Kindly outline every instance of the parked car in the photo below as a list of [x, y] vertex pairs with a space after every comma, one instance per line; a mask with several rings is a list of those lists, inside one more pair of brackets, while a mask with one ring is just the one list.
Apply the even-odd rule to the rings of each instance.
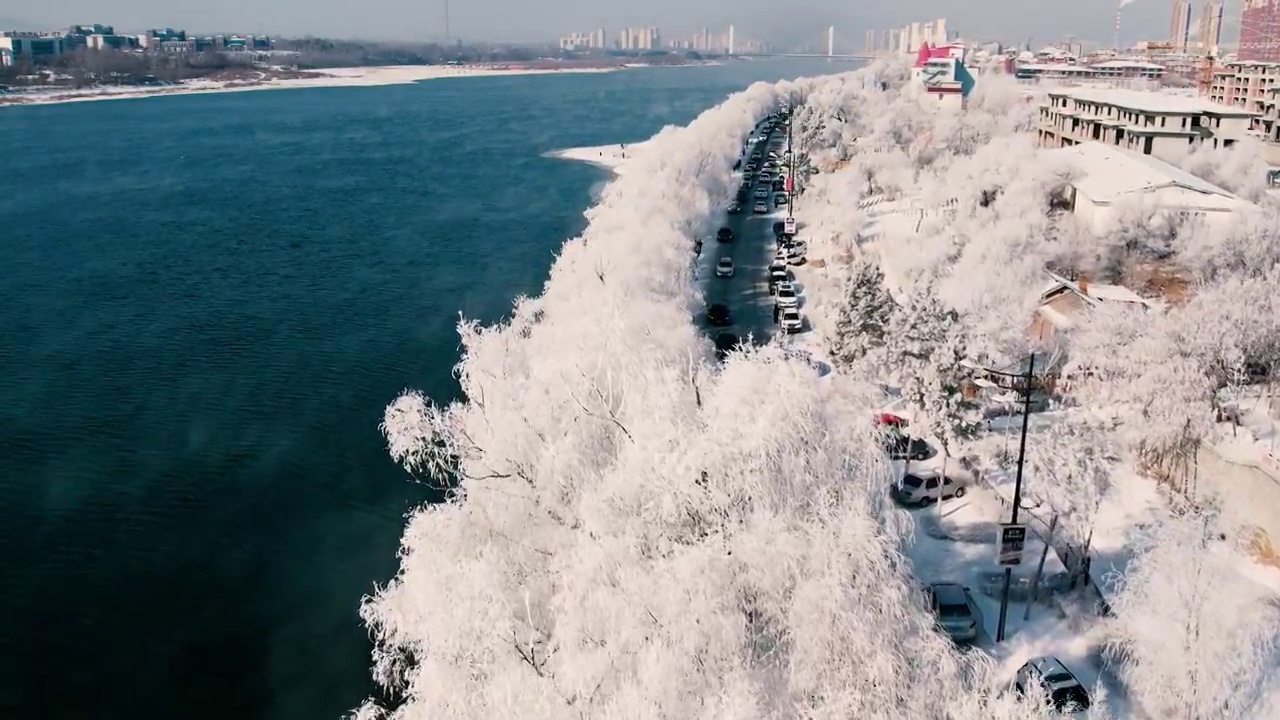
[[761, 200], [762, 201], [756, 201], [753, 207], [753, 213], [760, 214], [768, 213], [769, 211], [768, 205], [765, 201]]
[[723, 226], [717, 232], [716, 239], [720, 242], [730, 242], [734, 239], [734, 235], [732, 229], [726, 226]]
[[956, 642], [972, 642], [976, 640], [982, 620], [982, 614], [969, 589], [957, 583], [942, 582], [931, 584], [927, 591], [930, 608], [935, 614], [938, 626]]
[[962, 497], [966, 494], [968, 481], [962, 477], [948, 476], [940, 479], [936, 473], [927, 472], [920, 474], [908, 474], [898, 483], [891, 488], [891, 496], [898, 502], [904, 505], [924, 507], [943, 500]]
[[716, 276], [726, 278], [734, 276], [734, 265], [732, 259], [728, 257], [721, 257], [717, 263], [715, 270]]
[[788, 195], [784, 192], [779, 192], [774, 194], [774, 198], [773, 198], [775, 207], [781, 207], [787, 205], [788, 201]]
[[778, 284], [776, 295], [776, 304], [781, 308], [798, 308], [799, 304], [799, 295], [793, 283], [788, 282]]
[[1031, 692], [1040, 692], [1045, 696], [1053, 709], [1059, 714], [1071, 717], [1084, 718], [1090, 706], [1090, 698], [1084, 687], [1069, 669], [1056, 657], [1042, 656], [1030, 660], [1017, 671], [1014, 685], [1017, 692], [1024, 694]]
[[726, 331], [717, 333], [714, 339], [715, 350], [717, 359], [722, 361], [726, 358], [728, 353], [737, 348], [740, 342], [738, 336], [731, 332]]
[[936, 456], [937, 450], [924, 440], [920, 438], [911, 437], [899, 432], [892, 432], [886, 435], [884, 447], [892, 460], [907, 460], [920, 461], [929, 459]]
[[782, 310], [780, 318], [780, 325], [782, 330], [788, 334], [793, 334], [801, 331], [803, 327], [803, 321], [800, 313], [797, 308], [791, 307]]
[[759, 181], [763, 183], [770, 183], [773, 178], [772, 174], [767, 166], [763, 169], [762, 169], [759, 175]]
[[779, 236], [783, 235], [785, 227], [785, 222], [781, 220], [777, 220], [772, 225], [772, 230], [775, 236]]
[[754, 193], [754, 198], [761, 200], [767, 200], [769, 196], [769, 191], [764, 188], [758, 188]]
[[733, 201], [728, 207], [728, 214], [740, 214], [743, 209], [741, 202], [737, 201]]
[[782, 269], [783, 270], [771, 270], [769, 276], [769, 287], [771, 294], [775, 293], [778, 286], [783, 283], [790, 281], [790, 277], [786, 270]]
[[[1022, 414], [1023, 402], [1019, 398], [1010, 402], [1001, 402], [988, 405], [983, 408], [984, 419], [991, 419]], [[1047, 411], [1051, 405], [1048, 396], [1032, 394], [1029, 409], [1031, 413], [1038, 413]]]
[[720, 327], [727, 326], [732, 324], [729, 308], [723, 304], [716, 303], [708, 306], [706, 311], [708, 322], [713, 326]]

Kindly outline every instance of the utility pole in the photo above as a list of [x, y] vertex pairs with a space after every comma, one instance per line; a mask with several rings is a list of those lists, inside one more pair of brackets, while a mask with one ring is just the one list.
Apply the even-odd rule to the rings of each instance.
[[[1024, 381], [1022, 390], [1024, 407], [1021, 433], [1010, 524], [1015, 526], [1018, 522], [1018, 516], [1021, 499], [1021, 487], [1023, 476], [1027, 435], [1028, 431], [1035, 355], [1030, 356], [1027, 372], [1022, 377]], [[1012, 572], [1012, 566], [1006, 565], [996, 641], [996, 643], [1004, 641]]]

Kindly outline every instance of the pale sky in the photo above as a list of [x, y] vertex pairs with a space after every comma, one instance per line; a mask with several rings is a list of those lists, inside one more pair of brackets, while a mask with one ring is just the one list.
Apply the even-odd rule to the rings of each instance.
[[[998, 39], [1022, 42], [1034, 35], [1036, 46], [1060, 39], [1065, 33], [1109, 43], [1112, 37], [1117, 0], [893, 0], [889, 2], [859, 2], [852, 0], [535, 0], [450, 0], [451, 35], [470, 40], [548, 42], [562, 35], [603, 26], [611, 38], [625, 25], [658, 25], [665, 39], [686, 37], [704, 24], [714, 29], [734, 23], [739, 34], [785, 44], [816, 42], [828, 25], [836, 24], [838, 47], [844, 51], [861, 51], [865, 30], [891, 27], [941, 16], [967, 39]], [[115, 25], [121, 33], [159, 26], [180, 27], [196, 33], [237, 32], [398, 40], [431, 39], [444, 35], [444, 0], [48, 0], [0, 10], [0, 25], [28, 24], [46, 28], [93, 22]], [[1125, 7], [1121, 39], [1167, 39], [1170, 0], [1136, 0]]]

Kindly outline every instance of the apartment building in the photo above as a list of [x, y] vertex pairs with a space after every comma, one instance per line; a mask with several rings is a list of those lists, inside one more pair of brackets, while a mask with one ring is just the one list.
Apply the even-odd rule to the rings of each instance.
[[1172, 0], [1171, 5], [1170, 28], [1170, 41], [1174, 53], [1185, 53], [1189, 51], [1190, 41], [1191, 20], [1193, 14], [1191, 0]]
[[658, 49], [662, 47], [660, 30], [656, 27], [638, 27], [626, 28], [621, 31], [618, 42], [618, 49], [627, 50], [647, 50]]
[[1215, 69], [1209, 89], [1209, 99], [1215, 103], [1260, 114], [1264, 112], [1269, 90], [1280, 85], [1280, 62], [1248, 61], [1238, 61], [1225, 64]]
[[1060, 148], [1093, 141], [1167, 159], [1181, 154], [1188, 145], [1211, 142], [1213, 147], [1229, 147], [1248, 135], [1254, 114], [1241, 109], [1214, 104], [1198, 98], [1119, 89], [1074, 89], [1047, 92], [1048, 102], [1040, 106], [1040, 120], [1037, 131], [1041, 146]]
[[602, 50], [607, 48], [604, 28], [599, 28], [593, 32], [583, 33], [573, 33], [559, 39], [559, 46], [561, 50], [570, 51], [595, 50]]
[[1237, 53], [1238, 59], [1242, 61], [1280, 61], [1280, 0], [1244, 0], [1240, 18], [1240, 32]]

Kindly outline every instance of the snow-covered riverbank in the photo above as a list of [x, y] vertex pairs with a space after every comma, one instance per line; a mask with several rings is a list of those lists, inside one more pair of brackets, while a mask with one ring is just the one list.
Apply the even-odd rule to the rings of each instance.
[[383, 67], [334, 68], [316, 71], [308, 77], [283, 79], [237, 80], [227, 81], [195, 80], [176, 85], [131, 87], [114, 86], [76, 89], [50, 88], [46, 90], [0, 95], [0, 106], [38, 105], [161, 96], [325, 87], [362, 87], [407, 84], [429, 80], [453, 78], [613, 72], [618, 68], [529, 69], [514, 67], [476, 66], [391, 66]]
[[642, 155], [649, 146], [648, 141], [630, 144], [617, 144], [572, 148], [548, 152], [544, 156], [553, 158], [585, 162], [613, 170], [617, 174], [621, 174], [624, 166], [630, 161]]

